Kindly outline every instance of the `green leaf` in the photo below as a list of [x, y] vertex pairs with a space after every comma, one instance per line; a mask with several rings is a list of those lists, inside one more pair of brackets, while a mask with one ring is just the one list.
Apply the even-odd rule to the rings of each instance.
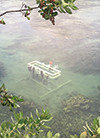
[[26, 16], [28, 13], [28, 11], [26, 11]]
[[47, 138], [52, 138], [52, 134], [50, 130], [47, 134]]
[[67, 3], [68, 3], [68, 0], [63, 0]]
[[28, 5], [28, 9], [32, 9], [29, 7]]
[[23, 116], [23, 112], [18, 113], [20, 114], [20, 120]]
[[72, 12], [70, 8], [64, 7], [65, 11], [70, 14], [72, 14]]
[[69, 6], [74, 10], [78, 10], [78, 7], [75, 6], [74, 3], [70, 3]]
[[40, 4], [40, 0], [36, 0], [36, 3], [39, 4]]
[[19, 97], [18, 102], [23, 102], [25, 100], [21, 98], [20, 99]]
[[60, 136], [59, 132], [58, 134], [57, 132], [54, 136], [54, 138], [59, 138]]
[[30, 20], [30, 19], [27, 15], [27, 19]]
[[0, 131], [2, 131], [2, 127], [0, 125]]
[[29, 123], [32, 123], [33, 121], [32, 117], [29, 117]]
[[87, 134], [87, 132], [85, 131], [80, 134], [80, 138], [86, 138]]
[[34, 119], [31, 111], [30, 116], [32, 119], [33, 121]]
[[11, 119], [14, 124], [15, 122], [12, 116], [11, 115]]
[[91, 136], [93, 136], [94, 133], [93, 132], [88, 125], [86, 121], [86, 127]]
[[8, 98], [8, 100], [12, 103], [14, 103], [12, 99]]
[[64, 13], [66, 13], [62, 7], [60, 7], [60, 10]]
[[45, 111], [42, 106], [42, 113], [45, 113]]
[[44, 18], [47, 20], [50, 18], [48, 14], [47, 15], [46, 13]]
[[49, 118], [41, 120], [46, 122], [49, 121], [53, 119], [53, 117], [51, 117]]
[[98, 122], [99, 127], [100, 125], [100, 116], [98, 116], [97, 118]]
[[5, 129], [6, 125], [6, 122], [5, 122], [1, 124], [1, 128], [4, 129]]
[[39, 124], [41, 120], [37, 118], [35, 120], [36, 124]]
[[37, 11], [41, 13], [43, 11], [41, 10]]
[[39, 130], [38, 132], [41, 133], [39, 132], [43, 132], [43, 130]]
[[17, 102], [23, 102], [25, 100], [16, 96], [12, 96], [11, 99], [16, 101]]
[[27, 124], [28, 122], [27, 118], [24, 119], [24, 124]]
[[97, 134], [100, 134], [100, 126], [97, 130]]
[[16, 110], [17, 107], [15, 103], [14, 102], [14, 107]]
[[14, 105], [16, 106], [14, 106], [15, 108], [20, 107], [19, 104], [15, 103]]
[[24, 136], [25, 138], [29, 138], [29, 134], [25, 134]]
[[38, 110], [36, 108], [36, 113], [39, 118], [40, 116]]
[[93, 125], [96, 127], [97, 125], [99, 128], [99, 123], [97, 118], [96, 117], [93, 121]]
[[18, 120], [19, 122], [20, 118], [19, 113], [16, 114], [14, 111], [14, 116], [17, 122]]
[[79, 8], [75, 6], [70, 7], [74, 10], [78, 10]]
[[49, 126], [41, 125], [43, 128], [51, 129]]
[[18, 124], [18, 128], [22, 128], [24, 126], [24, 122], [23, 124]]
[[69, 6], [69, 4], [64, 2], [63, 1], [63, 5], [61, 6], [65, 7]]
[[58, 12], [54, 12], [53, 11], [52, 16], [57, 16], [58, 14]]
[[[5, 91], [6, 90], [5, 85], [3, 82], [2, 87]], [[2, 18], [1, 22], [5, 21], [3, 20]]]
[[12, 108], [11, 104], [9, 104], [10, 111], [13, 111]]

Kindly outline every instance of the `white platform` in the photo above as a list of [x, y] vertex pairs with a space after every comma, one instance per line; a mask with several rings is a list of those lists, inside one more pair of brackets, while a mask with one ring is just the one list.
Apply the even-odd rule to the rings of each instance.
[[42, 76], [46, 76], [52, 79], [58, 78], [61, 74], [61, 71], [55, 68], [58, 66], [47, 65], [38, 61], [33, 61], [28, 63], [28, 67], [29, 71], [33, 71], [37, 74], [41, 75]]

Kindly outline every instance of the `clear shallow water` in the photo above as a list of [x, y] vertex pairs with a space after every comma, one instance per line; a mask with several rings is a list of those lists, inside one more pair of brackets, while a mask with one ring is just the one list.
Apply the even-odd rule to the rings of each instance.
[[[99, 94], [97, 87], [100, 83], [100, 17], [100, 5], [99, 1], [86, 1], [86, 3], [78, 1], [76, 3], [80, 10], [78, 11], [74, 11], [72, 15], [63, 14], [63, 15], [59, 14], [59, 15], [56, 19], [56, 25], [52, 26], [50, 22], [42, 19], [38, 14], [36, 10], [32, 12], [31, 16], [31, 20], [29, 21], [23, 17], [20, 13], [8, 14], [3, 17], [6, 22], [5, 26], [0, 25], [0, 62], [3, 62], [5, 69], [5, 77], [1, 79], [0, 84], [5, 83], [9, 91], [14, 93], [18, 95], [21, 95], [29, 99], [31, 99], [45, 108], [48, 107], [52, 113], [56, 111], [56, 109], [61, 105], [63, 100], [67, 99], [67, 94], [75, 91], [81, 94], [88, 96], [95, 96]], [[62, 74], [58, 81], [59, 85], [69, 80], [73, 80], [69, 83], [58, 90], [41, 98], [40, 97], [44, 94], [48, 92], [47, 90], [32, 81], [28, 79], [21, 81], [23, 79], [28, 77], [29, 73], [27, 67], [27, 63], [34, 60], [36, 60], [47, 63], [52, 60], [54, 64], [58, 64], [59, 68], [62, 72]], [[21, 2], [7, 1], [4, 2], [0, 1], [0, 12], [6, 11], [14, 8], [19, 9]]]

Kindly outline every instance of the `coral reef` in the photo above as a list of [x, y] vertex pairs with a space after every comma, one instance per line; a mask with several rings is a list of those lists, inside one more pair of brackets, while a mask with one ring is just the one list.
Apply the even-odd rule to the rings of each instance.
[[72, 97], [68, 100], [63, 102], [64, 108], [63, 109], [65, 113], [74, 112], [75, 113], [79, 111], [77, 110], [85, 110], [89, 109], [91, 104], [93, 101], [81, 94], [80, 94], [77, 96]]
[[58, 132], [60, 133], [62, 138], [69, 138], [71, 134], [72, 135], [77, 134], [78, 136], [81, 132], [85, 131], [84, 130], [83, 126], [85, 126], [85, 122], [88, 121], [88, 123], [91, 123], [93, 119], [100, 115], [100, 100], [99, 102], [100, 97], [88, 97], [84, 95], [80, 94], [79, 95], [76, 91], [71, 93], [70, 93], [68, 97], [69, 99], [62, 101], [62, 106], [59, 110], [59, 112], [55, 113], [54, 118], [51, 122], [52, 130], [51, 130], [53, 133]]

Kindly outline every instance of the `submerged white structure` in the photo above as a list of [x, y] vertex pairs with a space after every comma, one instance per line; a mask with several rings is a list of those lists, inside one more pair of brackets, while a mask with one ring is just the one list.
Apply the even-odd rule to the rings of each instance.
[[29, 62], [28, 65], [28, 69], [29, 71], [34, 73], [42, 77], [43, 79], [44, 77], [48, 79], [49, 78], [54, 79], [58, 78], [61, 74], [61, 71], [55, 68], [57, 68], [57, 64], [56, 66], [49, 65], [51, 64], [47, 65], [38, 61], [31, 61], [33, 62]]
[[31, 74], [32, 81], [33, 81], [46, 89], [50, 91], [39, 97], [41, 98], [55, 91], [56, 91], [62, 87], [72, 81], [70, 80], [62, 84], [58, 85], [57, 82], [57, 78], [61, 76], [61, 71], [57, 69], [58, 65], [54, 65], [53, 67], [52, 62], [51, 60], [47, 66], [47, 64], [34, 60], [36, 61], [34, 61], [27, 63], [28, 67], [28, 69]]

